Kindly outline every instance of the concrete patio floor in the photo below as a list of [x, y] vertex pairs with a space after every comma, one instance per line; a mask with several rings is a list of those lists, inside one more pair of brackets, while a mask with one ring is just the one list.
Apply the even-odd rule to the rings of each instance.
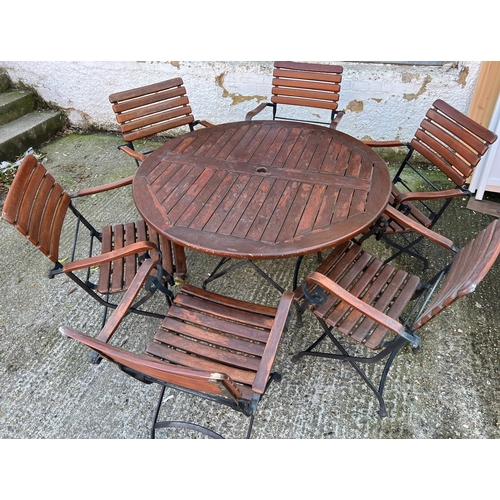
[[[408, 348], [402, 352], [391, 369], [385, 395], [390, 416], [381, 420], [377, 413], [377, 401], [351, 367], [339, 362], [307, 358], [296, 364], [291, 361], [293, 354], [309, 345], [317, 337], [318, 327], [310, 316], [300, 330], [293, 320], [280, 345], [276, 366], [283, 378], [281, 383], [272, 385], [261, 403], [255, 420], [253, 437], [257, 439], [493, 439], [500, 438], [500, 311], [498, 299], [500, 292], [500, 266], [498, 262], [474, 293], [455, 303], [425, 328], [421, 354], [415, 356]], [[50, 262], [5, 221], [0, 221], [0, 284], [0, 439], [103, 439], [147, 439], [159, 391], [158, 386], [141, 384], [105, 361], [98, 365], [88, 363], [88, 350], [58, 333], [59, 326], [67, 325], [94, 335], [100, 330], [101, 308], [64, 276], [47, 279]], [[114, 134], [74, 134], [58, 137], [42, 148], [44, 165], [69, 192], [85, 187], [109, 182], [133, 173], [136, 168], [133, 161], [116, 148], [123, 140]], [[173, 392], [164, 410], [179, 419], [188, 419], [214, 428], [229, 438], [243, 437], [247, 423], [246, 417], [224, 408]], [[106, 223], [135, 220], [137, 216], [129, 187], [76, 201], [77, 206], [98, 227]], [[273, 305], [277, 304], [280, 296], [247, 266], [213, 283], [211, 289], [227, 295]], [[465, 200], [457, 198], [435, 228], [461, 246], [489, 223], [494, 217], [467, 209]], [[155, 331], [156, 320], [128, 317], [115, 342], [139, 349]], [[188, 251], [189, 282], [199, 285], [217, 262], [216, 258]], [[285, 260], [279, 262], [266, 262], [262, 265], [280, 284], [292, 283], [293, 261]], [[421, 246], [437, 270], [452, 254], [430, 244]], [[200, 436], [182, 431], [159, 431], [158, 438], [192, 438]], [[402, 258], [397, 264], [416, 273], [420, 272], [420, 263]], [[369, 242], [382, 258], [389, 250], [379, 242]], [[315, 268], [313, 256], [305, 259], [304, 273]], [[72, 235], [64, 233], [64, 241], [67, 245]], [[163, 307], [163, 299], [157, 295], [158, 306]]]

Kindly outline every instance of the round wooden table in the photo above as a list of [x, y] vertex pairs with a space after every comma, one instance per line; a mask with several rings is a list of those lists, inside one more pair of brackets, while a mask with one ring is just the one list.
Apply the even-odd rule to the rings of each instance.
[[177, 248], [176, 259], [182, 261], [181, 247], [229, 258], [252, 260], [285, 258], [305, 255], [333, 247], [362, 233], [378, 219], [388, 202], [391, 189], [390, 174], [384, 161], [366, 145], [344, 133], [318, 125], [280, 121], [244, 121], [219, 125], [194, 131], [168, 141], [145, 159], [136, 173], [133, 183], [133, 197], [139, 213], [153, 227], [172, 241]]

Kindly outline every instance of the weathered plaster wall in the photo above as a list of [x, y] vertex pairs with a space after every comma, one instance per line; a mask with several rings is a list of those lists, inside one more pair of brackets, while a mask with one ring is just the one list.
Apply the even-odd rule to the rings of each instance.
[[[43, 99], [67, 111], [71, 125], [82, 128], [91, 126], [108, 130], [118, 130], [108, 98], [111, 93], [179, 76], [184, 80], [195, 118], [208, 120], [214, 123], [244, 120], [245, 115], [258, 104], [269, 99], [273, 64], [269, 61], [224, 61], [220, 62], [186, 61], [89, 62], [85, 61], [0, 61], [0, 66], [7, 71], [12, 80], [35, 88]], [[339, 109], [344, 109], [346, 113], [338, 129], [357, 137], [378, 140], [397, 138], [409, 141], [429, 107], [436, 98], [440, 98], [466, 113], [470, 104], [480, 68], [479, 61], [460, 61], [457, 65], [437, 66], [419, 66], [331, 61], [344, 67]], [[316, 119], [321, 111], [296, 108], [294, 114], [309, 119]], [[258, 116], [263, 119], [271, 116], [269, 108]]]

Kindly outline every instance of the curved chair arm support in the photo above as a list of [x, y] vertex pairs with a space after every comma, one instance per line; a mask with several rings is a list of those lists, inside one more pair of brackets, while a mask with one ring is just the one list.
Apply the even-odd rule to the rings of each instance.
[[317, 272], [312, 272], [306, 279], [306, 281], [311, 282], [317, 285], [331, 293], [349, 305], [388, 329], [399, 335], [404, 335], [405, 331], [404, 326], [394, 319], [381, 312], [372, 306], [364, 302], [360, 299], [356, 297], [336, 283], [327, 277]]
[[117, 329], [121, 322], [128, 313], [136, 298], [145, 284], [147, 279], [150, 275], [152, 270], [156, 267], [159, 261], [159, 254], [155, 251], [155, 255], [151, 258], [146, 259], [139, 268], [131, 284], [123, 296], [120, 302], [108, 320], [99, 334], [96, 338], [104, 342], [108, 342]]
[[370, 147], [397, 147], [408, 146], [408, 144], [398, 140], [392, 140], [390, 141], [360, 141], [362, 142], [366, 145]]
[[253, 118], [255, 116], [261, 112], [267, 107], [270, 106], [274, 106], [273, 103], [267, 102], [258, 105], [255, 109], [248, 112], [245, 117], [245, 121], [251, 121]]
[[343, 111], [338, 111], [335, 116], [330, 125], [329, 128], [336, 129], [343, 116], [345, 115], [345, 112]]
[[64, 264], [61, 271], [67, 273], [96, 266], [132, 255], [140, 254], [153, 251], [157, 254], [157, 245], [148, 241], [141, 241], [122, 248], [93, 257], [87, 258]]
[[144, 161], [144, 160], [147, 156], [146, 154], [140, 153], [131, 148], [131, 147], [127, 145], [123, 145], [118, 147], [118, 149], [119, 149], [127, 154], [133, 158], [137, 161], [140, 162]]
[[127, 177], [107, 184], [83, 189], [74, 194], [71, 195], [71, 198], [75, 198], [92, 195], [103, 192], [126, 186], [132, 184], [134, 175]]
[[234, 391], [234, 398], [241, 397], [238, 393], [238, 389], [227, 375], [223, 374], [215, 373], [204, 370], [173, 365], [156, 359], [150, 355], [132, 353], [121, 348], [113, 346], [72, 328], [65, 326], [61, 326], [58, 331], [67, 337], [79, 342], [97, 352], [102, 356], [123, 366], [126, 366], [139, 373], [146, 373], [158, 380], [162, 380], [174, 377], [188, 377], [192, 379], [206, 380], [206, 379], [222, 381], [227, 386]]
[[292, 292], [287, 291], [283, 294], [278, 306], [274, 322], [270, 332], [269, 338], [266, 347], [262, 356], [260, 365], [255, 377], [252, 387], [253, 391], [258, 394], [264, 394], [275, 357], [282, 334], [286, 327], [294, 296]]
[[455, 252], [458, 250], [453, 241], [439, 234], [432, 230], [427, 228], [421, 224], [403, 214], [393, 207], [389, 205], [384, 210], [383, 218], [386, 216], [402, 226], [408, 228], [425, 237], [431, 241]]
[[394, 200], [394, 204], [398, 205], [407, 201], [418, 200], [440, 199], [445, 198], [452, 198], [462, 196], [466, 194], [465, 192], [460, 189], [452, 189], [448, 190], [427, 192], [414, 192], [402, 193], [396, 196]]

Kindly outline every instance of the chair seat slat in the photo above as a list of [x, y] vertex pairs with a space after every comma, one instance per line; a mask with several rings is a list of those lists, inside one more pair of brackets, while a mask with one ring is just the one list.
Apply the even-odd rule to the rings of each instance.
[[[100, 266], [99, 270], [98, 291], [102, 294], [108, 293], [110, 284], [111, 270], [111, 262], [106, 262]], [[112, 229], [109, 225], [102, 228], [101, 247], [102, 253], [106, 253], [112, 251]]]
[[[123, 288], [124, 262], [124, 259], [119, 259], [112, 262], [112, 271], [111, 292], [115, 293], [121, 291]], [[113, 227], [112, 235], [113, 233], [113, 250], [122, 249], [125, 245], [125, 231], [123, 225], [117, 225]]]
[[272, 319], [264, 317], [260, 314], [249, 311], [242, 311], [224, 304], [220, 304], [213, 302], [209, 302], [182, 294], [178, 297], [176, 297], [176, 304], [195, 311], [199, 311], [233, 321], [268, 329], [272, 327]]
[[[408, 275], [404, 271], [398, 270], [393, 275], [390, 280], [388, 279], [375, 298], [372, 293], [366, 300], [364, 296], [363, 300], [369, 303], [378, 310], [387, 315], [388, 309], [398, 295], [405, 282]], [[372, 330], [376, 322], [370, 318], [364, 317], [364, 318], [351, 335], [352, 339], [358, 342], [364, 342], [367, 338]], [[362, 316], [358, 311], [358, 314], [351, 314], [349, 320], [358, 322]], [[373, 292], [371, 288], [369, 292]], [[393, 319], [398, 319], [397, 317]]]
[[[400, 291], [398, 296], [390, 308], [384, 313], [388, 316], [397, 320], [401, 315], [413, 296], [420, 283], [420, 279], [416, 276], [410, 276], [403, 289]], [[365, 346], [371, 349], [379, 349], [384, 341], [388, 333], [388, 329], [380, 325], [372, 332], [372, 333], [366, 341]]]
[[169, 343], [163, 336], [163, 331], [168, 331], [191, 338], [198, 341], [203, 341], [227, 349], [244, 353], [255, 356], [262, 356], [265, 345], [261, 343], [248, 341], [252, 338], [239, 335], [237, 339], [234, 336], [228, 335], [226, 329], [222, 330], [217, 330], [216, 326], [209, 323], [201, 323], [191, 324], [181, 320], [184, 318], [177, 319], [175, 313], [171, 315], [170, 314], [163, 320], [161, 329], [156, 333], [155, 340], [164, 343]]
[[207, 359], [200, 357], [191, 355], [169, 347], [164, 344], [160, 344], [156, 342], [152, 342], [148, 346], [146, 350], [149, 354], [156, 356], [168, 362], [191, 368], [206, 370], [226, 374], [234, 381], [245, 385], [250, 386], [255, 378], [255, 372], [227, 365], [216, 360]]
[[227, 334], [249, 339], [256, 342], [266, 342], [269, 335], [269, 330], [264, 330], [252, 327], [246, 324], [236, 323], [211, 315], [204, 314], [178, 306], [178, 301], [169, 309], [169, 316], [180, 320], [185, 321], [198, 325], [204, 325], [210, 328], [220, 330]]

